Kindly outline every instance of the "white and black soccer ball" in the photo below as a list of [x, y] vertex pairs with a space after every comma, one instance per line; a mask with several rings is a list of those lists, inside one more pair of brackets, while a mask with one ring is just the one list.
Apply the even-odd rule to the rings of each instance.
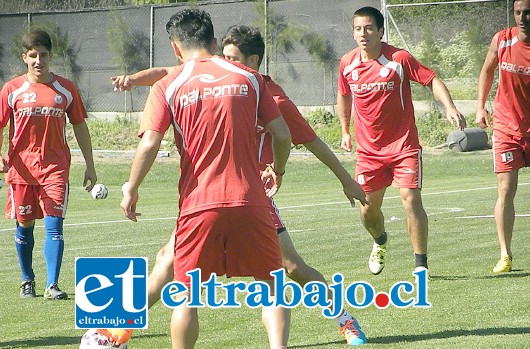
[[103, 184], [97, 184], [92, 188], [91, 193], [92, 197], [95, 199], [105, 199], [108, 195], [108, 191], [107, 187]]
[[108, 337], [103, 334], [99, 333], [94, 329], [90, 329], [82, 336], [80, 345], [78, 349], [127, 349], [127, 343], [122, 344], [118, 346], [112, 345], [114, 344], [109, 341]]

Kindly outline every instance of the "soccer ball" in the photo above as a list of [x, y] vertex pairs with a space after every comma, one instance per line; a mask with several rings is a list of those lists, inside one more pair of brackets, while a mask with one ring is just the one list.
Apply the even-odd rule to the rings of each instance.
[[108, 190], [106, 186], [103, 184], [96, 184], [93, 188], [92, 187], [91, 194], [94, 199], [104, 199], [106, 198], [108, 194]]
[[80, 345], [78, 349], [127, 349], [127, 343], [122, 344], [118, 346], [113, 345], [109, 340], [108, 337], [103, 334], [99, 333], [94, 329], [90, 329], [82, 336]]

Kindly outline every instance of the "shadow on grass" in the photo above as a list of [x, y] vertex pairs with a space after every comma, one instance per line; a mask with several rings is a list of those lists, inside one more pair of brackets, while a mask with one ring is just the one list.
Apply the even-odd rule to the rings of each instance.
[[[48, 337], [44, 337], [29, 339], [23, 339], [8, 341], [6, 342], [0, 341], [0, 348], [24, 348], [47, 347], [56, 348], [60, 346], [73, 345], [79, 344], [81, 339], [81, 335], [77, 336], [62, 337], [58, 336]], [[145, 335], [141, 335], [142, 338], [161, 337], [165, 337], [165, 334], [149, 334]]]
[[[491, 328], [468, 330], [449, 330], [435, 333], [417, 334], [396, 336], [374, 337], [368, 337], [368, 343], [386, 344], [402, 342], [415, 342], [436, 339], [445, 339], [458, 337], [471, 336], [505, 335], [527, 334], [530, 333], [530, 327], [510, 328], [503, 327], [501, 328]], [[294, 345], [288, 347], [294, 349], [318, 347], [319, 348], [331, 345], [344, 344], [344, 341], [334, 341], [330, 342], [301, 345]]]
[[524, 270], [513, 270], [512, 272], [506, 273], [486, 275], [479, 276], [459, 275], [461, 276], [455, 275], [430, 275], [430, 281], [442, 280], [446, 281], [457, 280], [467, 280], [486, 279], [509, 278], [513, 278], [530, 277], [530, 272], [521, 272]]

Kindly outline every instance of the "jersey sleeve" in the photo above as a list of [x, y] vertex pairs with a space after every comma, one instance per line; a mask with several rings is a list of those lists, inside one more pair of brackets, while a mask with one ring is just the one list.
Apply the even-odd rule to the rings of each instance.
[[66, 110], [67, 115], [69, 120], [71, 124], [75, 125], [83, 123], [86, 117], [87, 117], [87, 113], [83, 102], [80, 94], [78, 90], [73, 83], [69, 83], [69, 90], [72, 95], [72, 101]]
[[165, 96], [165, 88], [161, 81], [158, 81], [151, 89], [145, 105], [143, 116], [141, 121], [138, 136], [142, 137], [143, 133], [148, 130], [152, 130], [162, 134], [166, 132], [171, 123], [171, 112]]
[[260, 92], [258, 108], [258, 117], [264, 126], [265, 125], [282, 115], [281, 114], [280, 111], [269, 89], [266, 84], [264, 79], [260, 76], [256, 75], [258, 77], [260, 88]]
[[318, 137], [307, 121], [301, 114], [295, 104], [285, 95], [283, 96], [274, 96], [275, 99], [281, 113], [291, 133], [292, 143], [296, 145], [303, 144], [313, 141]]
[[425, 86], [429, 84], [433, 79], [436, 75], [436, 73], [430, 69], [423, 65], [407, 51], [402, 50], [397, 53], [396, 61], [401, 61], [404, 70], [406, 75], [411, 80], [419, 83]]
[[8, 103], [9, 89], [7, 83], [0, 91], [0, 128], [5, 128], [12, 115], [12, 109], [9, 105]]

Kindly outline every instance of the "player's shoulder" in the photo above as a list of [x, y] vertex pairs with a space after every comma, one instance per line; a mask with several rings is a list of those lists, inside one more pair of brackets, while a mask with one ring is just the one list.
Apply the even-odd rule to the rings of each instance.
[[517, 37], [519, 31], [517, 27], [509, 27], [511, 28], [506, 28], [497, 32], [494, 37], [494, 41], [495, 40], [500, 43], [500, 42], [505, 41], [510, 41]]
[[26, 80], [27, 82], [26, 75], [25, 73], [18, 76], [17, 76], [10, 80], [5, 83], [3, 88], [6, 89], [16, 89], [21, 86]]
[[275, 82], [270, 76], [266, 75], [262, 75], [262, 76], [266, 83], [273, 96], [286, 96], [286, 94], [282, 87]]
[[381, 54], [387, 57], [393, 61], [401, 61], [413, 58], [412, 54], [406, 50], [404, 49], [393, 46], [384, 42], [382, 44], [381, 50]]
[[62, 76], [55, 74], [53, 74], [53, 77], [52, 84], [56, 82], [62, 86], [63, 87], [70, 91], [75, 90], [76, 90], [76, 87], [74, 82]]
[[360, 53], [360, 47], [359, 49], [358, 47], [351, 50], [344, 54], [341, 58], [341, 62], [349, 63], [349, 62], [353, 61], [355, 57], [357, 57]]

